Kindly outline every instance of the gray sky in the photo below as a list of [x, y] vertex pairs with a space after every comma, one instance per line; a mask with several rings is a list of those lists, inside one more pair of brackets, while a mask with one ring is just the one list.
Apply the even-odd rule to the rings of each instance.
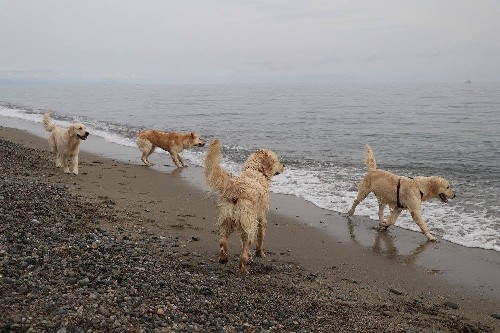
[[315, 82], [452, 81], [463, 82], [467, 76], [473, 81], [500, 81], [500, 0], [374, 0], [370, 1], [304, 0], [177, 0], [0, 0], [0, 80], [112, 80], [136, 83], [200, 83]]

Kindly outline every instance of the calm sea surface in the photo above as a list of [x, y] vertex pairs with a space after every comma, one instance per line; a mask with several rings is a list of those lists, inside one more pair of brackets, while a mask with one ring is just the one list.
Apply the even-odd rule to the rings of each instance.
[[[226, 167], [237, 173], [250, 151], [263, 147], [276, 151], [288, 168], [285, 173], [275, 178], [272, 191], [300, 196], [320, 207], [346, 213], [356, 194], [357, 185], [365, 171], [363, 160], [365, 144], [371, 144], [380, 167], [405, 176], [438, 175], [449, 179], [458, 196], [446, 206], [437, 201], [424, 204], [424, 215], [432, 233], [464, 246], [500, 250], [500, 83], [451, 84], [261, 85], [178, 85], [14, 86], [0, 85], [0, 124], [3, 116], [41, 122], [41, 115], [48, 109], [53, 110], [53, 118], [63, 124], [77, 120], [87, 124], [92, 134], [121, 145], [134, 146], [134, 138], [138, 130], [146, 128], [197, 132], [206, 139], [219, 138], [223, 142]], [[358, 207], [356, 214], [377, 218], [377, 205], [375, 197], [371, 196]], [[202, 165], [204, 149], [185, 151], [182, 155], [193, 164]], [[396, 225], [418, 231], [408, 213], [404, 213]]]

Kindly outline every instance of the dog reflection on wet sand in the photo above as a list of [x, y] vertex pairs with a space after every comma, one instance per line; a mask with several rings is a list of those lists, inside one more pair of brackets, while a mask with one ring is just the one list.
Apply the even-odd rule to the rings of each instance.
[[[420, 244], [412, 251], [408, 255], [401, 254], [396, 245], [394, 241], [394, 237], [386, 232], [376, 232], [374, 238], [373, 244], [371, 248], [373, 253], [382, 256], [392, 259], [399, 257], [399, 258], [403, 258], [403, 262], [409, 265], [415, 264], [418, 258], [432, 243], [427, 241]], [[352, 242], [362, 245], [358, 240], [355, 233], [355, 228], [365, 228], [358, 225], [355, 226], [352, 220], [348, 220], [348, 231]]]

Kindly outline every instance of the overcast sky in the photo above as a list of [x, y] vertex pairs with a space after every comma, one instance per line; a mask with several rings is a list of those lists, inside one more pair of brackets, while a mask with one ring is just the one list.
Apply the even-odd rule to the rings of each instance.
[[108, 80], [138, 83], [191, 83], [320, 82], [441, 81], [462, 82], [468, 77], [473, 81], [500, 81], [500, 0], [374, 0], [370, 1], [304, 0], [177, 0], [0, 0], [0, 80], [32, 79], [45, 80]]

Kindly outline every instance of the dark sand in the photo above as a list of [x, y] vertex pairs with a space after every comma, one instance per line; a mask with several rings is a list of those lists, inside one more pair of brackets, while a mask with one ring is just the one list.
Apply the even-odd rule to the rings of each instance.
[[[351, 223], [339, 214], [319, 209], [297, 198], [280, 195], [272, 195], [268, 231], [265, 241], [267, 258], [254, 260], [247, 277], [236, 272], [239, 249], [238, 237], [232, 236], [232, 259], [226, 266], [217, 263], [218, 239], [215, 224], [215, 200], [200, 186], [201, 168], [190, 167], [182, 170], [162, 167], [163, 173], [140, 165], [139, 160], [128, 163], [83, 152], [80, 157], [80, 176], [66, 175], [49, 163], [47, 141], [23, 131], [1, 127], [0, 138], [23, 145], [15, 147], [16, 156], [25, 156], [14, 168], [2, 161], [5, 191], [17, 186], [16, 179], [25, 179], [24, 187], [52, 184], [57, 189], [60, 183], [75, 199], [53, 208], [60, 215], [37, 211], [37, 200], [26, 197], [29, 215], [23, 214], [27, 208], [3, 195], [4, 205], [15, 213], [0, 210], [0, 218], [7, 221], [2, 229], [0, 243], [1, 295], [4, 300], [0, 305], [0, 324], [5, 328], [45, 330], [88, 328], [95, 330], [151, 330], [159, 328], [177, 331], [252, 331], [398, 331], [499, 331], [500, 295], [500, 261], [498, 252], [466, 248], [444, 241], [429, 244], [421, 234], [396, 228], [383, 232], [373, 230], [374, 221], [356, 217]], [[30, 276], [46, 271], [45, 267], [14, 265], [28, 260], [16, 257], [16, 236], [16, 223], [20, 230], [29, 230], [33, 215], [55, 234], [60, 227], [62, 238], [58, 247], [72, 247], [65, 239], [78, 242], [77, 251], [68, 255], [82, 256], [79, 251], [100, 251], [86, 263], [99, 262], [102, 271], [94, 266], [87, 275], [74, 269], [59, 271], [57, 276], [43, 275], [45, 287], [34, 292], [20, 282], [26, 274]], [[124, 250], [113, 254], [123, 273], [116, 282], [103, 288], [98, 282], [107, 277], [115, 282], [116, 276], [106, 271], [106, 252], [100, 248], [112, 239]], [[168, 281], [143, 292], [126, 254], [141, 247], [139, 258], [154, 268], [141, 272], [141, 279], [152, 285], [151, 279]], [[56, 301], [53, 310], [37, 311], [41, 295], [58, 298], [56, 291], [62, 284], [75, 305], [59, 309]], [[85, 250], [80, 242], [90, 238], [89, 234], [103, 236], [98, 240], [89, 241]], [[71, 227], [71, 221], [63, 218], [69, 214], [77, 217], [79, 227]], [[109, 290], [114, 288], [119, 300], [109, 299]], [[96, 145], [96, 140], [91, 137], [81, 147]], [[48, 191], [46, 198], [63, 195]], [[171, 165], [166, 156], [156, 158]], [[33, 147], [36, 153], [22, 151]], [[166, 267], [158, 272], [154, 267]]]

